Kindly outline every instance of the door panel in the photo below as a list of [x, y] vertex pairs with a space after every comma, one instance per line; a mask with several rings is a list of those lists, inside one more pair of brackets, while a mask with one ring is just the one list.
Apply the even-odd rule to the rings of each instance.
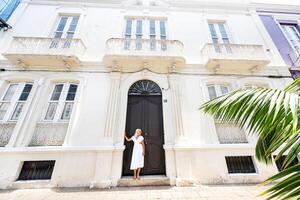
[[[161, 96], [150, 96], [143, 95], [139, 96], [129, 96], [128, 99], [127, 117], [126, 126], [126, 130], [128, 137], [132, 136], [137, 128], [141, 128], [142, 129], [145, 140], [146, 149], [145, 154], [145, 163], [144, 167], [141, 172], [144, 175], [161, 174], [165, 174], [165, 153], [163, 148], [164, 140], [163, 126], [162, 105], [162, 100]], [[132, 171], [130, 171], [130, 166], [132, 150], [133, 146], [132, 142], [125, 142], [126, 148], [124, 152], [123, 161], [123, 175], [132, 175]]]

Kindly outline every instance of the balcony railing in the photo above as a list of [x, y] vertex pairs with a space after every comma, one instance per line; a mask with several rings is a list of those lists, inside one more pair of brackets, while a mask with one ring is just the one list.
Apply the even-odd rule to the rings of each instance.
[[167, 40], [145, 39], [119, 38], [112, 38], [106, 41], [106, 52], [104, 58], [104, 62], [108, 65], [112, 65], [116, 63], [124, 68], [133, 68], [137, 66], [143, 67], [143, 62], [147, 62], [148, 67], [158, 67], [162, 68], [166, 67], [166, 65], [170, 66], [174, 62], [177, 66], [182, 65], [186, 62], [183, 56], [183, 45], [181, 41], [175, 40]]
[[181, 57], [183, 52], [183, 45], [180, 41], [174, 40], [168, 40], [142, 39], [120, 38], [112, 38], [107, 41], [106, 46], [106, 54], [109, 55], [117, 55], [115, 54], [122, 55], [120, 54], [126, 55], [131, 54], [129, 55], [151, 56], [164, 56], [177, 57]]
[[36, 65], [39, 66], [47, 66], [68, 65], [71, 67], [76, 66], [80, 64], [79, 58], [84, 52], [86, 48], [81, 39], [55, 38], [28, 37], [27, 37], [14, 37], [8, 49], [3, 55], [14, 64], [20, 64], [32, 66]]
[[202, 57], [204, 61], [206, 67], [211, 68], [216, 68], [216, 67], [233, 69], [236, 68], [240, 70], [245, 69], [252, 69], [259, 68], [265, 66], [270, 62], [265, 53], [264, 49], [262, 45], [235, 44], [219, 44], [207, 43], [202, 50]]

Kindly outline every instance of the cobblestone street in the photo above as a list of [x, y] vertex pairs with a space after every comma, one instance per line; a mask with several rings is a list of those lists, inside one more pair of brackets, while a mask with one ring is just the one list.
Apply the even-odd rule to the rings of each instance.
[[135, 200], [154, 199], [187, 199], [210, 200], [231, 200], [235, 199], [240, 200], [263, 199], [262, 197], [257, 197], [258, 194], [266, 188], [255, 185], [200, 185], [202, 186], [188, 187], [169, 187], [165, 186], [161, 187], [123, 187], [108, 189], [95, 189], [91, 190], [86, 188], [72, 188], [50, 189], [30, 189], [8, 190], [0, 190], [0, 199], [3, 200], [72, 200], [111, 200], [116, 199], [120, 200], [129, 199]]

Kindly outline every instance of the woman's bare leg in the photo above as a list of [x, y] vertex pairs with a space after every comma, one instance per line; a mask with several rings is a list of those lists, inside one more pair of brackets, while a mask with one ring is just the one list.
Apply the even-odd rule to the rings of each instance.
[[137, 178], [139, 181], [140, 177], [140, 174], [141, 168], [138, 168], [137, 171]]
[[137, 177], [137, 169], [134, 169], [134, 174], [133, 179], [136, 179]]

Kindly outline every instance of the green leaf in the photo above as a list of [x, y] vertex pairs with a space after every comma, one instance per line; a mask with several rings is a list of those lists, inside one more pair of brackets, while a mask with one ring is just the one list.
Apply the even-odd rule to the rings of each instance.
[[300, 179], [300, 168], [299, 164], [292, 167], [288, 167], [291, 162], [295, 159], [300, 152], [300, 126], [299, 122], [300, 112], [299, 104], [300, 100], [300, 77], [283, 90], [264, 88], [238, 90], [205, 103], [199, 109], [211, 115], [220, 122], [230, 123], [246, 129], [248, 134], [253, 134], [258, 136], [258, 138], [255, 150], [255, 154], [258, 160], [267, 164], [273, 164], [272, 157], [275, 152], [277, 155], [276, 160], [285, 153], [287, 155], [283, 165], [287, 168], [279, 173], [267, 179], [265, 183], [280, 181], [276, 185], [265, 191], [264, 195], [268, 195], [268, 198], [291, 199], [297, 197], [300, 199], [299, 193], [300, 191], [298, 179]]

